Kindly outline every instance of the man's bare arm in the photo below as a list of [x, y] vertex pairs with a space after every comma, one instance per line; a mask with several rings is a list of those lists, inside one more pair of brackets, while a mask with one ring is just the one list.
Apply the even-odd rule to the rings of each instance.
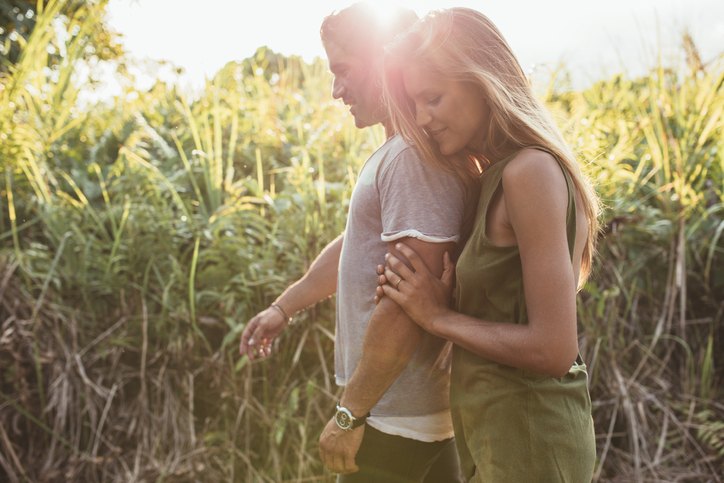
[[243, 331], [240, 346], [240, 354], [246, 354], [252, 361], [257, 356], [264, 357], [269, 354], [273, 339], [288, 325], [288, 319], [282, 315], [282, 311], [289, 317], [303, 309], [329, 297], [336, 292], [339, 261], [344, 235], [342, 234], [325, 247], [315, 260], [302, 278], [287, 288], [274, 302], [281, 310], [270, 307], [261, 312], [251, 319]]
[[344, 238], [343, 233], [326, 246], [313, 262], [308, 270], [302, 278], [290, 286], [276, 299], [275, 303], [281, 306], [285, 311], [290, 316], [336, 293], [337, 285], [339, 261]]
[[[356, 416], [363, 416], [375, 405], [404, 369], [414, 354], [422, 335], [422, 331], [418, 325], [413, 322], [397, 304], [387, 298], [383, 298], [374, 310], [365, 335], [361, 360], [345, 389], [341, 402], [342, 406], [347, 408]], [[402, 242], [415, 248], [432, 272], [440, 276], [443, 270], [443, 253], [454, 249], [455, 243], [434, 243], [424, 242], [414, 238], [404, 238], [389, 244], [388, 251], [404, 259], [394, 248], [395, 243]]]
[[[422, 330], [391, 300], [384, 298], [376, 307], [371, 317], [364, 339], [361, 359], [341, 398], [341, 405], [351, 411], [353, 415], [359, 417], [365, 415], [379, 400], [404, 369], [414, 354], [422, 335]], [[320, 438], [320, 457], [327, 467], [337, 473], [351, 473], [359, 470], [354, 460], [364, 436], [365, 424], [351, 431], [341, 430], [333, 419], [327, 424]], [[404, 238], [388, 245], [388, 252], [397, 254], [394, 244], [401, 242], [414, 246], [422, 258], [436, 275], [440, 276], [443, 270], [443, 252], [452, 250], [454, 243], [444, 243], [438, 244], [422, 242], [413, 238]]]

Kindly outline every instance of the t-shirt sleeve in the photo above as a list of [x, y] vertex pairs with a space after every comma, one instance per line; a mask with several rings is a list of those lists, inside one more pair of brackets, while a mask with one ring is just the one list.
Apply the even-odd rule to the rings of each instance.
[[382, 241], [391, 242], [404, 237], [414, 237], [422, 241], [436, 243], [455, 242], [459, 240], [464, 210], [464, 194], [462, 184], [453, 176], [433, 169], [420, 159], [417, 151], [407, 147], [396, 156], [383, 164], [378, 172], [377, 183], [380, 196], [382, 225]]

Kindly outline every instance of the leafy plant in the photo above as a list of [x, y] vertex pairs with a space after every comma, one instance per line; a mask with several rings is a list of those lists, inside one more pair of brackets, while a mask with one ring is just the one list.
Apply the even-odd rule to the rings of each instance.
[[[223, 480], [252, 482], [335, 481], [317, 459], [316, 441], [339, 394], [332, 377], [333, 305], [329, 300], [298, 315], [266, 362], [250, 363], [237, 355], [238, 338], [247, 321], [308, 268], [321, 249], [344, 230], [349, 197], [362, 161], [384, 140], [381, 127], [358, 131], [343, 107], [329, 98], [330, 76], [323, 61], [305, 62], [260, 48], [253, 57], [224, 67], [194, 100], [160, 82], [144, 93], [129, 88], [115, 103], [81, 107], [71, 76], [74, 64], [86, 58], [89, 39], [108, 33], [101, 22], [103, 2], [36, 2], [35, 27], [13, 45], [18, 57], [0, 76], [0, 431], [0, 465], [10, 481], [169, 481]], [[595, 481], [676, 479], [719, 482], [722, 465], [721, 420], [722, 319], [724, 294], [724, 198], [724, 59], [687, 72], [659, 67], [640, 80], [617, 75], [580, 92], [564, 90], [554, 78], [544, 95], [593, 178], [605, 205], [599, 257], [591, 281], [579, 295], [580, 347], [588, 366], [599, 450]]]

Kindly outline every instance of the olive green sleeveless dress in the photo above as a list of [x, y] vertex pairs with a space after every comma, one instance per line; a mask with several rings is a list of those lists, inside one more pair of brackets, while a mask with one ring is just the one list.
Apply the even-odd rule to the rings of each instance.
[[[456, 440], [464, 473], [469, 483], [509, 483], [558, 482], [579, 483], [591, 481], [596, 455], [590, 397], [587, 387], [588, 375], [580, 357], [565, 377], [555, 378], [493, 362], [455, 345], [452, 363], [451, 408]], [[503, 170], [516, 153], [484, 171], [476, 221], [471, 235], [457, 263], [457, 311], [488, 321], [521, 324], [528, 324], [520, 256], [517, 246], [496, 246], [486, 236], [486, 217], [490, 201], [501, 182]], [[567, 234], [570, 254], [573, 259], [576, 230], [576, 215], [574, 189], [569, 175], [562, 166], [568, 187]]]

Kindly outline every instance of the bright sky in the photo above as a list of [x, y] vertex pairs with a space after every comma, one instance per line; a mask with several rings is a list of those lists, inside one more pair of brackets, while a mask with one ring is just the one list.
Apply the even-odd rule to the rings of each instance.
[[[453, 0], [375, 0], [381, 6], [393, 4], [407, 6], [422, 15], [432, 9], [461, 6], [474, 8], [486, 14], [503, 32], [527, 72], [533, 63], [545, 68], [564, 61], [578, 84], [587, 84], [604, 76], [622, 71], [622, 65], [631, 73], [641, 74], [660, 40], [665, 55], [678, 54], [683, 29], [688, 27], [705, 63], [724, 51], [724, 0], [610, 0], [606, 2], [585, 0], [523, 0], [513, 1]], [[110, 26], [124, 35], [124, 44], [134, 57], [169, 61], [186, 70], [184, 82], [191, 86], [201, 86], [229, 61], [243, 59], [252, 55], [259, 46], [265, 45], [285, 55], [297, 54], [309, 61], [316, 56], [324, 57], [318, 32], [322, 19], [334, 10], [351, 5], [351, 0], [186, 0], [110, 0], [108, 9]]]

